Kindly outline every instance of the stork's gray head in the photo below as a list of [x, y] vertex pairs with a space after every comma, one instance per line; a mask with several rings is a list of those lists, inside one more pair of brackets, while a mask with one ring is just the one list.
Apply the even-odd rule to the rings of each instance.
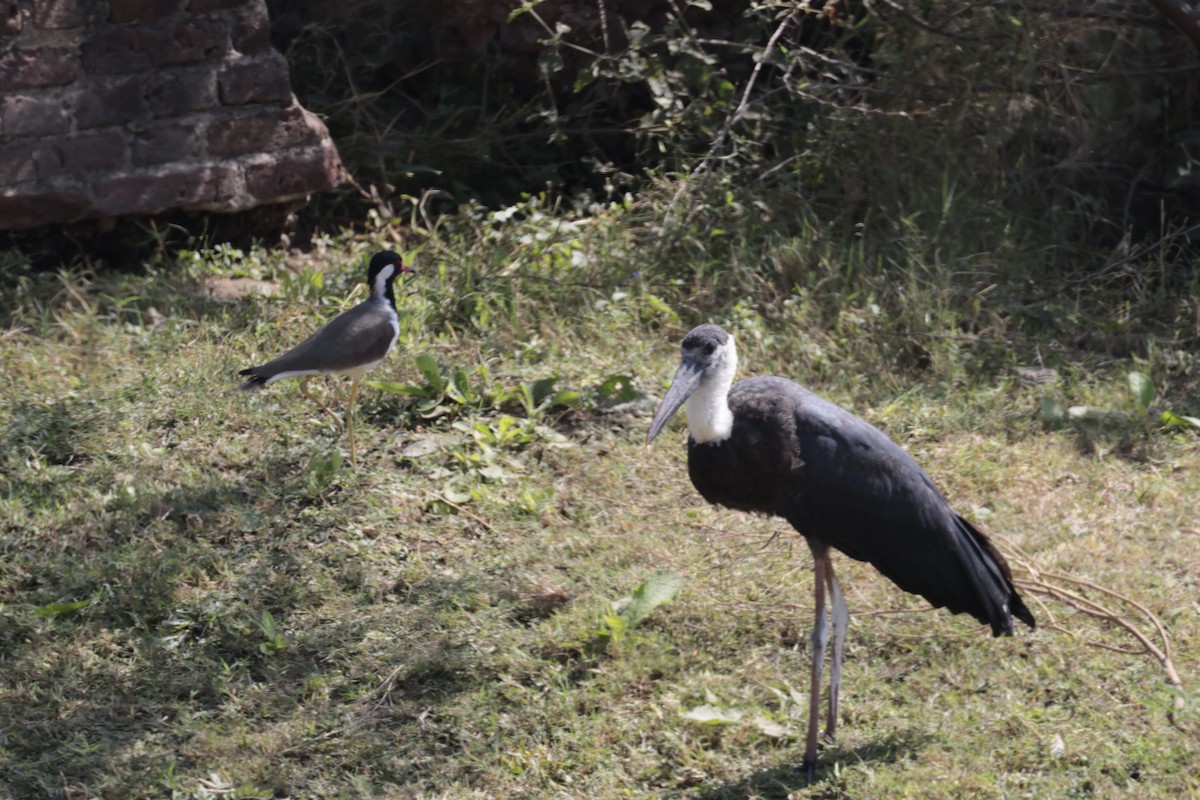
[[703, 324], [691, 330], [684, 338], [681, 348], [681, 362], [670, 387], [653, 419], [647, 435], [647, 445], [653, 440], [677, 410], [694, 395], [703, 402], [691, 401], [688, 408], [690, 432], [696, 441], [716, 441], [728, 435], [731, 420], [726, 397], [738, 363], [734, 338], [725, 330], [715, 324]]

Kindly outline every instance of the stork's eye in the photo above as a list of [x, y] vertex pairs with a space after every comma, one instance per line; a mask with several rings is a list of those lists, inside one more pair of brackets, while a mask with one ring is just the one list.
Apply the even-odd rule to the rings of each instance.
[[704, 345], [703, 351], [707, 355], [712, 355], [716, 348], [715, 344], [713, 342], [709, 342]]

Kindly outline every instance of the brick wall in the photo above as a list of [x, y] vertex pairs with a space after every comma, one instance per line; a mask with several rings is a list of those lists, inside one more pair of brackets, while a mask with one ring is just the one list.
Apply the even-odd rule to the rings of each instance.
[[289, 85], [287, 63], [271, 46], [265, 0], [0, 0], [0, 230], [180, 209], [225, 212], [292, 200], [338, 184], [341, 164], [323, 123], [297, 103]]

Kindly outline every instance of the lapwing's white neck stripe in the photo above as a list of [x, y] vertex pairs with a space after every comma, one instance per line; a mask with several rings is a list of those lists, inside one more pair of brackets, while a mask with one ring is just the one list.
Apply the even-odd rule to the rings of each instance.
[[388, 280], [395, 274], [396, 268], [392, 263], [382, 268], [376, 276], [375, 281], [372, 287], [372, 296], [376, 298], [381, 298], [385, 297]]
[[689, 432], [692, 438], [698, 443], [711, 443], [723, 441], [732, 434], [733, 416], [728, 403], [728, 396], [737, 368], [738, 358], [734, 340], [732, 336], [713, 355], [711, 371], [707, 374], [699, 387], [689, 396], [686, 404]]

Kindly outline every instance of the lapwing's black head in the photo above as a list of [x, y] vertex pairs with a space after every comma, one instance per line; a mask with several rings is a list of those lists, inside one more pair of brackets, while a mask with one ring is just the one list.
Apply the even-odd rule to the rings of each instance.
[[723, 383], [726, 390], [737, 368], [737, 354], [733, 337], [719, 326], [712, 324], [703, 324], [692, 329], [685, 337], [681, 346], [681, 361], [670, 387], [653, 419], [647, 437], [647, 444], [655, 438], [670, 418], [697, 390], [706, 384], [716, 388]]
[[400, 273], [413, 273], [411, 267], [403, 264], [401, 255], [393, 251], [382, 251], [375, 254], [369, 261], [368, 284], [374, 297], [384, 296], [394, 305], [392, 286], [395, 279]]

